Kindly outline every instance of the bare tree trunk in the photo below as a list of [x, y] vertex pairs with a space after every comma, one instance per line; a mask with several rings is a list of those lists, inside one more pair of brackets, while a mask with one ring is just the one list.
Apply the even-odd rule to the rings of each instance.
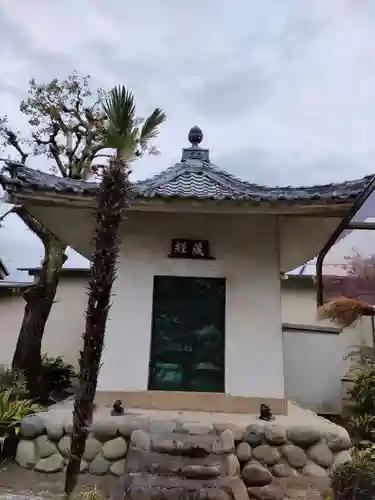
[[26, 289], [24, 296], [26, 302], [23, 319], [12, 363], [13, 368], [24, 372], [31, 397], [43, 403], [47, 402], [49, 395], [42, 378], [41, 346], [45, 328], [55, 297], [61, 269], [66, 259], [65, 251], [66, 247], [23, 207], [17, 207], [15, 211], [31, 231], [38, 236], [44, 246], [45, 254], [41, 270], [36, 282]]
[[107, 317], [110, 306], [111, 292], [116, 273], [116, 265], [119, 248], [119, 229], [125, 204], [125, 200], [127, 185], [127, 176], [124, 166], [120, 160], [113, 160], [103, 176], [98, 197], [95, 232], [93, 242], [93, 254], [91, 270], [91, 277], [89, 281], [89, 295], [86, 316], [86, 326], [83, 338], [84, 342], [80, 357], [79, 387], [76, 393], [73, 414], [73, 425], [70, 457], [66, 472], [65, 485], [65, 495], [70, 496], [76, 487], [89, 426], [92, 419], [93, 405], [102, 355]]

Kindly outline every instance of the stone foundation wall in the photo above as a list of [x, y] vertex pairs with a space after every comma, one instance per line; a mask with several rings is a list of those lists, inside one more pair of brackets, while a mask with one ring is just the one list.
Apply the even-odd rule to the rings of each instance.
[[[290, 477], [299, 475], [312, 476], [328, 476], [335, 467], [344, 462], [350, 460], [349, 449], [351, 445], [348, 433], [342, 428], [328, 422], [323, 425], [294, 425], [287, 428], [277, 423], [253, 423], [244, 428], [231, 424], [219, 423], [215, 424], [164, 420], [148, 420], [141, 418], [122, 416], [94, 422], [91, 427], [80, 470], [96, 475], [112, 474], [118, 476], [124, 474], [125, 468], [130, 473], [132, 468], [129, 450], [140, 450], [153, 458], [152, 468], [159, 461], [155, 454], [172, 457], [176, 455], [199, 458], [206, 467], [221, 467], [216, 457], [226, 455], [225, 467], [229, 476], [241, 475], [246, 485], [250, 488], [264, 486], [272, 482], [274, 477]], [[28, 417], [21, 423], [20, 440], [17, 450], [16, 461], [20, 466], [46, 473], [58, 472], [65, 468], [69, 454], [71, 425], [59, 422], [49, 412], [41, 416]], [[138, 464], [138, 470], [143, 464]]]

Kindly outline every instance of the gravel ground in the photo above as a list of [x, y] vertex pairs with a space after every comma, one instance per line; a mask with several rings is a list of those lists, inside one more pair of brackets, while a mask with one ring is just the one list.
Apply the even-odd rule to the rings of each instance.
[[[63, 491], [64, 479], [64, 473], [50, 475], [46, 475], [23, 469], [15, 464], [10, 464], [3, 467], [0, 471], [0, 500], [38, 500], [55, 498], [61, 495]], [[329, 490], [328, 480], [324, 478], [313, 478], [299, 477], [282, 481], [285, 486], [287, 492], [286, 497], [289, 500], [321, 500], [321, 494]], [[96, 485], [103, 493], [108, 494], [118, 479], [112, 476], [96, 477], [88, 474], [80, 475], [80, 489], [86, 489], [91, 486]]]

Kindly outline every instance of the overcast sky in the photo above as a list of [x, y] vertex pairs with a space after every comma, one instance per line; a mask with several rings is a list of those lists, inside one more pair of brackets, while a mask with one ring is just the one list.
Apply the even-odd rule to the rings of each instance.
[[[7, 114], [12, 125], [26, 132], [25, 124], [19, 112], [19, 102], [25, 96], [29, 79], [33, 77], [42, 84], [55, 77], [64, 78], [75, 68], [82, 75], [91, 73], [94, 86], [108, 88], [116, 84], [126, 84], [135, 92], [140, 115], [149, 112], [156, 106], [164, 108], [168, 117], [158, 141], [162, 156], [143, 159], [135, 168], [135, 176], [139, 178], [151, 175], [178, 161], [190, 127], [196, 124], [202, 128], [205, 136], [203, 145], [210, 148], [212, 162], [240, 177], [262, 184], [312, 184], [356, 178], [374, 172], [375, 138], [375, 0], [199, 0], [141, 0], [134, 2], [115, 0], [66, 0], [59, 2], [36, 0], [21, 2], [2, 0], [0, 7], [0, 115]], [[38, 265], [41, 253], [39, 242], [14, 217], [8, 219], [0, 233], [0, 255], [11, 268]], [[48, 170], [48, 163], [40, 159], [29, 164]], [[71, 264], [81, 264], [72, 257]]]

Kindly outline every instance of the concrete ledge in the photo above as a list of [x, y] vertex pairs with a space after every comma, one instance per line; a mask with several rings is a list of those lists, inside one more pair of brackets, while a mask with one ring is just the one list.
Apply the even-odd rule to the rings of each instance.
[[96, 406], [111, 406], [115, 400], [120, 399], [125, 408], [133, 408], [155, 410], [180, 411], [193, 411], [222, 413], [255, 414], [259, 414], [260, 405], [263, 403], [270, 405], [274, 415], [287, 415], [287, 403], [286, 399], [280, 398], [269, 398], [247, 397], [234, 396], [227, 394], [218, 393], [159, 391], [117, 392], [97, 391], [95, 401]]

